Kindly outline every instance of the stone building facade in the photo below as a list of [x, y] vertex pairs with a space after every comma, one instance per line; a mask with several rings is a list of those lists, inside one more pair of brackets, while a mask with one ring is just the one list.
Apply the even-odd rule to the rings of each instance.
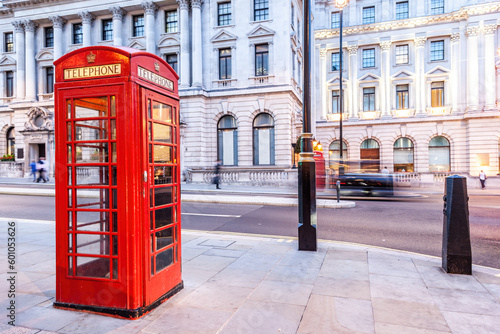
[[[429, 0], [424, 1], [350, 0], [344, 10], [343, 46], [343, 90], [344, 94], [343, 132], [344, 158], [354, 161], [380, 159], [379, 169], [386, 165], [391, 172], [435, 173], [460, 173], [477, 176], [482, 169], [490, 176], [500, 173], [500, 62], [499, 45], [500, 1], [463, 1]], [[329, 2], [316, 0], [315, 33], [315, 74], [316, 136], [334, 163], [340, 156], [339, 107], [339, 9]]]

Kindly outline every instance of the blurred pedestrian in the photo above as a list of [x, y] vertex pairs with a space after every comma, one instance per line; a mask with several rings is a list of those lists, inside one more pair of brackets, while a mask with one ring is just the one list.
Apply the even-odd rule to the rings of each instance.
[[221, 162], [222, 161], [218, 160], [215, 167], [215, 175], [213, 181], [213, 182], [216, 186], [216, 189], [220, 189], [220, 174]]
[[36, 182], [37, 176], [36, 178], [37, 174], [37, 168], [35, 160], [32, 160], [31, 164], [30, 162], [31, 172], [31, 173], [33, 177], [33, 182]]
[[45, 183], [47, 182], [46, 173], [47, 169], [46, 168], [46, 164], [45, 159], [44, 157], [40, 157], [38, 163], [37, 161], [36, 167], [39, 173], [39, 176], [36, 182], [39, 183], [41, 179]]
[[485, 182], [487, 178], [487, 177], [483, 170], [481, 170], [479, 174], [479, 178], [481, 185], [481, 189], [485, 189]]
[[386, 166], [385, 166], [383, 170], [380, 172], [383, 174], [389, 174], [389, 172]]

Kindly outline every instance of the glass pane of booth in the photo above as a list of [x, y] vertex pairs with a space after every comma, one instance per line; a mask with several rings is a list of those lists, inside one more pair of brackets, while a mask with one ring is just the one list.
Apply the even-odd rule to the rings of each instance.
[[93, 209], [109, 209], [109, 189], [103, 188], [95, 189], [89, 188], [85, 189], [80, 188], [75, 189], [76, 197], [76, 208]]
[[173, 248], [171, 247], [172, 248], [168, 248], [162, 252], [157, 254], [156, 257], [156, 272], [160, 271], [168, 266], [173, 263]]
[[173, 237], [173, 231], [172, 227], [159, 231], [155, 233], [156, 239], [156, 250], [159, 250], [170, 245], [174, 242]]
[[108, 162], [108, 142], [98, 143], [79, 144], [75, 145], [75, 163], [103, 163]]
[[76, 185], [109, 185], [109, 170], [108, 166], [87, 166], [83, 167], [76, 166]]
[[74, 118], [87, 118], [108, 117], [108, 97], [90, 97], [88, 98], [74, 99], [75, 111]]
[[83, 231], [102, 232], [109, 232], [109, 213], [104, 211], [76, 211], [76, 226], [77, 230]]
[[79, 256], [75, 257], [76, 261], [76, 276], [90, 277], [103, 278], [109, 277], [110, 271], [110, 263], [109, 258], [89, 257], [85, 257]]
[[105, 119], [96, 119], [98, 120], [93, 120], [79, 121], [75, 122], [75, 130], [79, 137], [74, 139], [80, 141], [84, 141], [103, 140], [108, 139], [108, 135], [107, 120]]
[[76, 236], [76, 252], [80, 254], [106, 255], [110, 254], [109, 253], [109, 235], [97, 234], [87, 234], [78, 233]]
[[169, 184], [173, 183], [173, 171], [174, 167], [172, 166], [160, 166], [156, 167], [155, 165], [153, 174], [154, 176], [154, 184], [156, 185], [165, 184]]
[[172, 107], [163, 103], [157, 102], [158, 101], [153, 101], [152, 106], [152, 118], [163, 122], [167, 122], [171, 123], [172, 121]]
[[172, 192], [173, 188], [171, 187], [163, 187], [159, 188], [155, 188], [154, 193], [154, 199], [155, 207], [162, 206], [164, 205], [173, 203], [173, 194]]
[[153, 124], [154, 141], [159, 142], [168, 143], [172, 143], [172, 127], [167, 125], [156, 123]]
[[154, 162], [157, 163], [172, 163], [173, 161], [173, 147], [169, 146], [161, 145], [154, 145]]

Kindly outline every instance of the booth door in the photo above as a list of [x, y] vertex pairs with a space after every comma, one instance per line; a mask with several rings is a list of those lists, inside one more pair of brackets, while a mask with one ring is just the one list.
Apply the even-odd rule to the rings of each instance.
[[181, 282], [180, 251], [180, 198], [178, 145], [179, 141], [179, 126], [178, 101], [160, 94], [141, 88], [143, 99], [144, 118], [148, 122], [142, 122], [145, 126], [143, 139], [145, 138], [143, 149], [146, 153], [143, 165], [144, 169], [144, 179], [148, 193], [145, 197], [144, 225], [146, 252], [146, 268], [145, 301], [147, 305], [155, 301]]
[[[118, 167], [117, 160], [117, 117], [123, 110], [123, 88], [116, 86], [106, 86], [106, 89], [98, 88], [74, 89], [61, 92], [59, 100], [58, 126], [57, 177], [57, 233], [59, 252], [57, 265], [65, 271], [63, 284], [57, 288], [62, 289], [63, 302], [79, 304], [93, 304], [97, 306], [106, 306], [112, 300], [115, 307], [126, 307], [126, 301], [123, 293], [125, 282], [120, 265], [123, 264], [124, 246], [120, 236], [123, 227], [119, 221], [123, 208], [119, 190], [119, 181], [123, 174]], [[108, 296], [104, 299], [99, 297], [102, 291], [107, 291]], [[75, 286], [83, 292], [76, 293]]]

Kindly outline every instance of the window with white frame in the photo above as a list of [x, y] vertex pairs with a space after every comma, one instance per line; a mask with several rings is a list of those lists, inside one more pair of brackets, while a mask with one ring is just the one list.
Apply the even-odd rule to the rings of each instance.
[[45, 67], [45, 92], [46, 94], [50, 94], [54, 92], [54, 70], [53, 66], [47, 66], [49, 67]]
[[132, 33], [133, 37], [140, 37], [144, 36], [144, 15], [140, 14], [142, 15], [137, 15], [133, 16], [132, 25], [133, 23], [133, 31]]
[[340, 52], [333, 52], [331, 56], [331, 70], [334, 71], [339, 71], [340, 69]]
[[363, 88], [363, 111], [375, 111], [375, 88], [373, 87], [369, 87], [367, 88]]
[[232, 24], [231, 23], [231, 2], [220, 2], [222, 3], [218, 3], [218, 26], [223, 26]]
[[14, 46], [13, 33], [11, 32], [8, 32], [4, 33], [4, 52], [13, 52], [14, 50]]
[[410, 85], [407, 84], [403, 85], [396, 85], [396, 108], [399, 110], [408, 109], [409, 107], [409, 86]]
[[12, 71], [6, 71], [5, 74], [5, 96], [8, 97], [13, 97], [14, 93], [14, 72]]
[[259, 45], [255, 45], [255, 76], [267, 76], [269, 73], [269, 45], [267, 44], [257, 44]]
[[375, 23], [375, 6], [371, 6], [369, 7], [364, 7], [363, 10], [363, 24], [368, 24]]
[[54, 46], [54, 32], [53, 27], [45, 27], [44, 30], [45, 39], [44, 43], [45, 47], [49, 48]]
[[258, 21], [267, 20], [269, 17], [269, 0], [254, 0], [254, 21]]
[[431, 61], [435, 61], [444, 60], [444, 41], [442, 40], [440, 41], [432, 41], [430, 45], [431, 45]]
[[446, 172], [450, 171], [450, 145], [449, 140], [442, 136], [436, 136], [430, 140], [429, 145], [429, 172]]
[[373, 48], [369, 49], [364, 49], [363, 52], [363, 68], [368, 68], [375, 67], [375, 49]]
[[166, 54], [165, 56], [165, 60], [172, 68], [177, 74], [178, 70], [178, 56], [175, 52], [175, 54]]
[[332, 12], [331, 15], [331, 29], [335, 29], [340, 28], [340, 12]]
[[443, 14], [444, 12], [444, 0], [431, 0], [431, 15]]
[[274, 120], [270, 114], [262, 113], [255, 117], [253, 124], [253, 161], [254, 165], [274, 165], [275, 161], [275, 137]]
[[408, 1], [402, 1], [396, 3], [396, 20], [405, 19], [407, 19], [409, 16], [409, 10]]
[[219, 49], [219, 78], [220, 80], [224, 80], [231, 79], [231, 48], [225, 48], [223, 49]]
[[83, 28], [82, 23], [76, 23], [72, 25], [73, 31], [73, 44], [82, 44], [83, 42]]
[[335, 114], [340, 113], [341, 108], [340, 103], [340, 90], [333, 90], [332, 93], [332, 113]]
[[406, 45], [397, 45], [395, 48], [396, 64], [408, 64], [409, 62], [409, 48], [408, 44], [404, 44]]
[[217, 129], [218, 131], [218, 145], [217, 156], [219, 161], [221, 161], [222, 165], [228, 166], [238, 165], [238, 139], [237, 141], [238, 134], [236, 121], [234, 117], [230, 115], [226, 115], [219, 120]]
[[443, 107], [444, 105], [444, 84], [443, 80], [438, 82], [432, 82], [431, 85], [431, 107]]
[[403, 137], [395, 141], [394, 146], [393, 152], [394, 170], [398, 172], [414, 172], [414, 146], [412, 140], [408, 138]]
[[166, 11], [165, 14], [165, 32], [168, 33], [174, 33], [178, 32], [178, 19], [177, 10], [172, 10], [170, 11]]
[[103, 19], [102, 22], [102, 40], [105, 41], [112, 40], [113, 38], [113, 20], [111, 19]]

